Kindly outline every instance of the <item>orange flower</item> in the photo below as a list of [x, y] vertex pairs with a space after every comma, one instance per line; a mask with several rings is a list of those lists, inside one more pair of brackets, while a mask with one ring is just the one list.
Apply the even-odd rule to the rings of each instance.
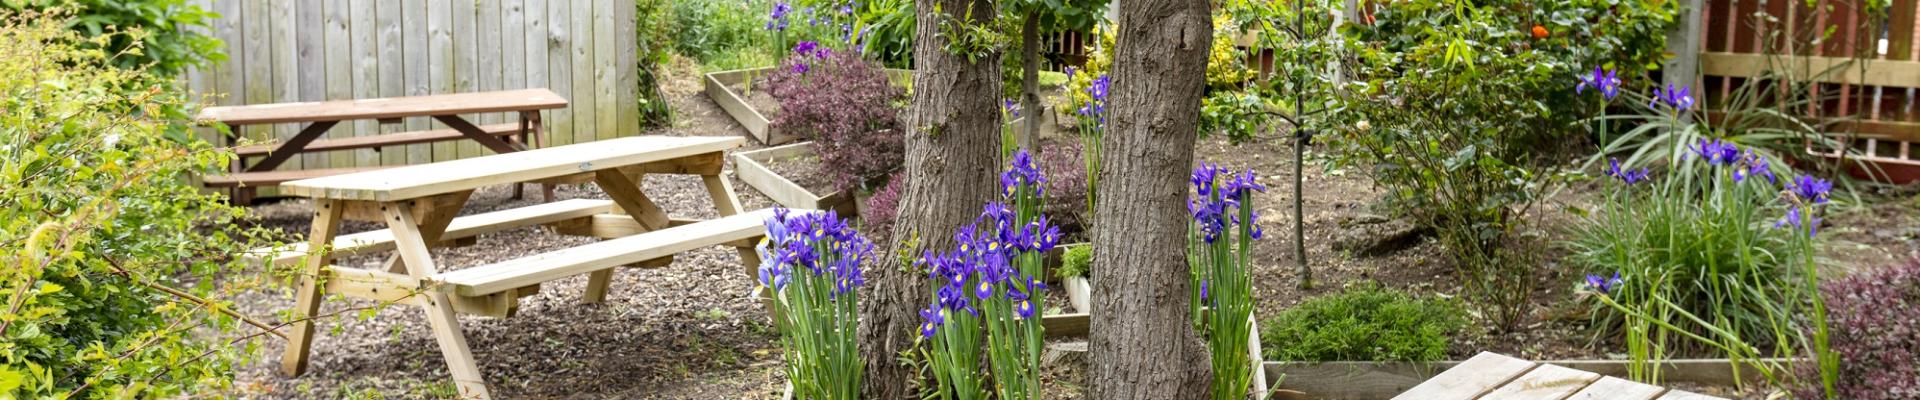
[[1532, 34], [1534, 38], [1539, 39], [1544, 39], [1548, 37], [1550, 33], [1544, 26], [1538, 25], [1534, 25], [1532, 28]]

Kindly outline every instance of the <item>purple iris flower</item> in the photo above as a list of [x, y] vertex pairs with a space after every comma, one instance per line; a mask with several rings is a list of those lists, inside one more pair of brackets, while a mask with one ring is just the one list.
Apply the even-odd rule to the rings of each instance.
[[1812, 237], [1817, 236], [1819, 226], [1822, 220], [1820, 217], [1812, 217], [1810, 221], [1803, 221], [1803, 217], [1801, 207], [1796, 206], [1788, 208], [1782, 219], [1778, 221], [1774, 224], [1774, 228], [1781, 228], [1790, 225], [1796, 230], [1805, 229], [1808, 233], [1808, 237]]
[[1701, 138], [1691, 150], [1709, 165], [1733, 165], [1740, 161], [1741, 151], [1737, 146], [1719, 139]]
[[1647, 168], [1642, 168], [1635, 170], [1623, 170], [1617, 158], [1610, 159], [1610, 165], [1605, 175], [1618, 179], [1628, 185], [1632, 185], [1647, 180], [1650, 172]]
[[1664, 90], [1661, 88], [1655, 88], [1653, 94], [1653, 99], [1648, 103], [1649, 108], [1655, 108], [1659, 103], [1663, 103], [1677, 110], [1683, 110], [1690, 109], [1695, 103], [1694, 99], [1690, 94], [1691, 88], [1687, 86], [1681, 86], [1677, 88], [1672, 85], [1667, 85]]
[[937, 332], [937, 328], [945, 323], [945, 319], [942, 310], [937, 307], [930, 307], [919, 311], [924, 321], [920, 328], [920, 332], [924, 338], [931, 338]]
[[776, 1], [773, 5], [769, 15], [769, 20], [764, 26], [764, 30], [783, 31], [788, 27], [788, 16], [792, 11], [792, 7], [788, 2], [782, 1]]
[[1003, 110], [1011, 116], [1011, 118], [1020, 118], [1020, 112], [1019, 103], [1010, 98], [1003, 99]]
[[1025, 185], [1033, 190], [1035, 196], [1043, 195], [1043, 186], [1046, 180], [1042, 173], [1036, 166], [1031, 154], [1023, 148], [1014, 153], [1010, 169], [1002, 173], [1001, 180], [1003, 196], [1011, 198], [1021, 186]]
[[1823, 204], [1828, 202], [1829, 196], [1832, 189], [1832, 183], [1827, 180], [1803, 175], [1800, 176], [1790, 185], [1791, 191], [1798, 199], [1816, 204]]
[[1592, 274], [1585, 275], [1585, 284], [1587, 288], [1602, 293], [1609, 293], [1618, 288], [1624, 283], [1623, 279], [1619, 273], [1615, 272], [1611, 278], [1606, 278], [1600, 275]]
[[1619, 87], [1621, 82], [1617, 77], [1615, 72], [1611, 70], [1604, 70], [1600, 67], [1596, 66], [1590, 75], [1583, 75], [1579, 77], [1580, 82], [1576, 86], [1576, 94], [1582, 93], [1587, 88], [1591, 87], [1600, 91], [1606, 100], [1611, 100], [1617, 96]]

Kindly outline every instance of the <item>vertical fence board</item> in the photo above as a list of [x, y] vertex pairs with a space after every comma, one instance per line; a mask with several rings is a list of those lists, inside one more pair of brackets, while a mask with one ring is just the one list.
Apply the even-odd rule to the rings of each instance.
[[[242, 87], [244, 91], [243, 104], [275, 103], [271, 70], [273, 57], [269, 32], [267, 28], [269, 24], [267, 5], [261, 2], [245, 2], [241, 1], [245, 15], [242, 37], [244, 49], [243, 56], [252, 61], [246, 64], [245, 79]], [[250, 140], [260, 142], [270, 140], [272, 128], [267, 126], [253, 125], [244, 127], [244, 137]]]
[[[376, 9], [374, 0], [350, 0], [350, 19], [346, 21], [351, 44], [351, 55], [352, 98], [373, 98], [380, 97], [379, 55], [376, 34], [377, 19], [374, 14]], [[356, 165], [382, 165], [380, 149], [369, 148], [352, 150]], [[378, 121], [354, 121], [354, 136], [375, 136], [380, 134]]]
[[595, 0], [596, 10], [593, 14], [593, 30], [594, 44], [592, 48], [595, 80], [595, 101], [593, 108], [595, 115], [595, 138], [602, 139], [617, 137], [619, 133], [614, 105], [616, 89], [619, 85], [620, 79], [615, 74], [616, 70], [613, 60], [614, 47], [618, 40], [613, 37], [613, 17], [616, 0]]
[[[615, 10], [613, 20], [615, 24], [610, 34], [616, 38], [615, 50], [608, 56], [616, 65], [613, 72], [617, 78], [616, 96], [613, 100], [610, 114], [616, 115], [617, 135], [622, 137], [640, 134], [638, 108], [638, 67], [641, 55], [649, 52], [653, 49], [639, 49], [637, 43], [638, 39], [635, 25], [637, 16], [637, 5], [634, 1], [616, 0], [613, 5]], [[621, 52], [632, 53], [633, 57], [620, 57]]]
[[550, 84], [549, 88], [570, 102], [570, 108], [550, 110], [546, 112], [554, 128], [550, 137], [556, 144], [568, 144], [577, 142], [573, 138], [574, 127], [572, 123], [574, 104], [579, 104], [579, 97], [572, 93], [572, 52], [571, 9], [569, 0], [549, 0], [547, 17], [548, 33], [546, 48], [549, 64], [548, 72]]
[[[402, 54], [400, 58], [404, 75], [405, 94], [409, 96], [429, 95], [429, 59], [430, 55], [428, 21], [428, 1], [411, 1], [409, 2], [393, 2], [401, 5], [401, 44]], [[405, 151], [407, 164], [418, 164], [434, 161], [433, 144], [409, 144]], [[405, 129], [409, 131], [425, 130], [431, 128], [431, 122], [425, 118], [416, 117], [406, 119]]]
[[[453, 19], [453, 0], [428, 0], [429, 29], [430, 33], [429, 44], [430, 49], [428, 66], [430, 94], [454, 92], [456, 66]], [[434, 161], [441, 161], [459, 158], [457, 143], [451, 142], [437, 142], [432, 144]], [[444, 128], [443, 124], [432, 122], [432, 129]]]
[[[475, 83], [477, 91], [497, 91], [502, 89], [501, 80], [502, 73], [501, 56], [501, 10], [499, 2], [487, 0], [473, 0], [476, 8], [476, 70], [478, 74]], [[500, 113], [487, 113], [474, 116], [472, 121], [481, 124], [501, 123]], [[479, 149], [479, 154], [491, 154], [491, 150]]]
[[[478, 91], [476, 80], [480, 79], [479, 56], [479, 47], [476, 41], [479, 35], [476, 24], [479, 19], [479, 8], [476, 3], [484, 0], [453, 0], [452, 18], [453, 24], [452, 32], [454, 47], [453, 85], [452, 92], [457, 93]], [[455, 142], [457, 149], [457, 158], [466, 158], [485, 154], [477, 144], [471, 141], [462, 140]], [[476, 119], [471, 121], [478, 123], [482, 122]]]
[[[502, 63], [501, 82], [502, 89], [522, 89], [527, 87], [526, 82], [525, 32], [526, 26], [524, 11], [524, 0], [508, 0], [501, 3], [501, 53], [500, 58]], [[518, 121], [517, 115], [504, 115], [508, 121]]]
[[[353, 98], [355, 94], [354, 89], [354, 56], [352, 39], [348, 24], [351, 13], [349, 0], [325, 0], [323, 18], [324, 43], [321, 63], [326, 81], [325, 98], [330, 99]], [[342, 166], [355, 165], [357, 158], [353, 155], [360, 150], [322, 153], [311, 153], [330, 157], [331, 163]], [[358, 123], [351, 122], [335, 126], [326, 136], [335, 138], [356, 136], [359, 127]]]
[[[548, 6], [545, 0], [527, 0], [523, 8], [526, 16], [524, 35], [524, 54], [526, 67], [524, 80], [526, 87], [549, 87], [548, 76], [549, 61], [547, 57], [548, 30], [547, 21]], [[547, 145], [553, 145], [552, 125], [547, 128]], [[551, 115], [551, 111], [542, 111], [544, 121], [549, 121], [546, 116]]]
[[572, 52], [573, 97], [570, 104], [573, 111], [574, 131], [573, 135], [576, 143], [596, 140], [597, 121], [596, 117], [596, 84], [593, 69], [592, 46], [599, 38], [593, 37], [593, 24], [594, 4], [590, 2], [574, 2], [571, 12]]
[[[375, 4], [373, 25], [376, 33], [377, 58], [369, 61], [376, 63], [377, 87], [375, 96], [384, 97], [406, 96], [408, 88], [403, 70], [403, 42], [400, 25], [402, 17], [401, 2], [387, 1]], [[407, 165], [407, 154], [410, 149], [406, 146], [392, 146], [380, 148], [381, 165]], [[404, 124], [382, 124], [377, 132], [382, 134], [406, 131]]]

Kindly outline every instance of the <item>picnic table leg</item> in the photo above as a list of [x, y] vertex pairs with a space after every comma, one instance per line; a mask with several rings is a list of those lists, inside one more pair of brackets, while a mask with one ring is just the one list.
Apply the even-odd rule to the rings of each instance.
[[[534, 148], [543, 148], [547, 147], [547, 142], [541, 115], [540, 111], [523, 112], [523, 119], [529, 126], [522, 131], [531, 137]], [[555, 201], [555, 184], [551, 183], [543, 183], [539, 184], [543, 191], [543, 200], [548, 203]], [[523, 143], [528, 138], [523, 137]]]
[[[433, 209], [428, 211], [421, 222], [420, 229], [423, 240], [427, 243], [439, 243], [446, 229], [459, 212], [470, 197], [472, 190], [441, 195], [449, 197], [443, 199], [435, 199]], [[384, 269], [391, 273], [402, 274], [407, 273], [406, 265], [400, 254], [396, 253], [389, 256]]]
[[[723, 175], [702, 175], [703, 182], [719, 214], [724, 217], [738, 214], [742, 208], [739, 203], [729, 179]], [[736, 246], [735, 249], [744, 265], [747, 278], [751, 282], [755, 282], [752, 296], [761, 298], [770, 316], [779, 320], [772, 293], [758, 283], [758, 268], [762, 262], [755, 248], [750, 246]]]
[[[648, 231], [663, 229], [669, 225], [669, 219], [665, 213], [641, 191], [638, 182], [643, 181], [645, 174], [630, 177], [616, 168], [595, 171], [594, 181], [620, 206], [621, 211], [627, 213], [643, 228]], [[608, 269], [589, 273], [588, 285], [583, 296], [583, 303], [598, 303], [604, 301], [614, 270]]]
[[301, 375], [307, 367], [310, 348], [315, 330], [312, 318], [318, 311], [323, 295], [319, 280], [322, 269], [331, 263], [331, 245], [339, 227], [344, 207], [339, 200], [321, 199], [315, 203], [315, 212], [308, 238], [310, 251], [296, 280], [296, 304], [290, 316], [291, 331], [281, 360], [283, 373], [294, 376]]
[[[459, 393], [459, 397], [465, 399], [489, 399], [490, 395], [483, 376], [463, 334], [449, 295], [436, 289], [423, 292], [425, 301], [422, 306]], [[396, 250], [404, 259], [409, 276], [424, 279], [437, 272], [427, 244], [411, 210], [414, 205], [412, 201], [384, 203], [384, 215], [396, 241]]]

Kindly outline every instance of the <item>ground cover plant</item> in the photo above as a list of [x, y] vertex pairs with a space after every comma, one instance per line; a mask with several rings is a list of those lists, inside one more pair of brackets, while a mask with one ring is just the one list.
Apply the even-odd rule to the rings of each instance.
[[1363, 284], [1332, 295], [1310, 299], [1269, 319], [1261, 331], [1262, 346], [1267, 359], [1289, 361], [1433, 361], [1444, 359], [1451, 338], [1467, 327], [1467, 313], [1456, 301], [1414, 297], [1404, 292], [1383, 288], [1373, 284]]
[[[112, 67], [141, 51], [144, 35], [107, 29], [99, 36], [85, 37], [67, 29], [79, 16], [60, 13], [0, 13], [0, 125], [0, 249], [6, 267], [0, 270], [0, 383], [0, 397], [44, 398], [171, 397], [229, 388], [233, 360], [271, 327], [232, 311], [227, 299], [242, 287], [261, 283], [214, 279], [241, 266], [226, 256], [261, 244], [253, 232], [236, 224], [244, 211], [200, 191], [180, 176], [221, 169], [230, 155], [194, 139], [182, 110], [189, 108], [169, 77], [140, 67]], [[195, 332], [237, 332], [238, 339], [199, 335]], [[126, 47], [110, 54], [101, 47], [119, 43]]]
[[[1841, 367], [1834, 391], [1842, 398], [1864, 400], [1920, 398], [1920, 338], [1920, 258], [1910, 261], [1825, 282], [1820, 290], [1831, 306], [1828, 316], [1832, 329], [1832, 342]], [[1819, 370], [1803, 365], [1796, 371], [1806, 383], [1793, 392], [1800, 398], [1820, 398], [1827, 393], [1818, 383]]]

